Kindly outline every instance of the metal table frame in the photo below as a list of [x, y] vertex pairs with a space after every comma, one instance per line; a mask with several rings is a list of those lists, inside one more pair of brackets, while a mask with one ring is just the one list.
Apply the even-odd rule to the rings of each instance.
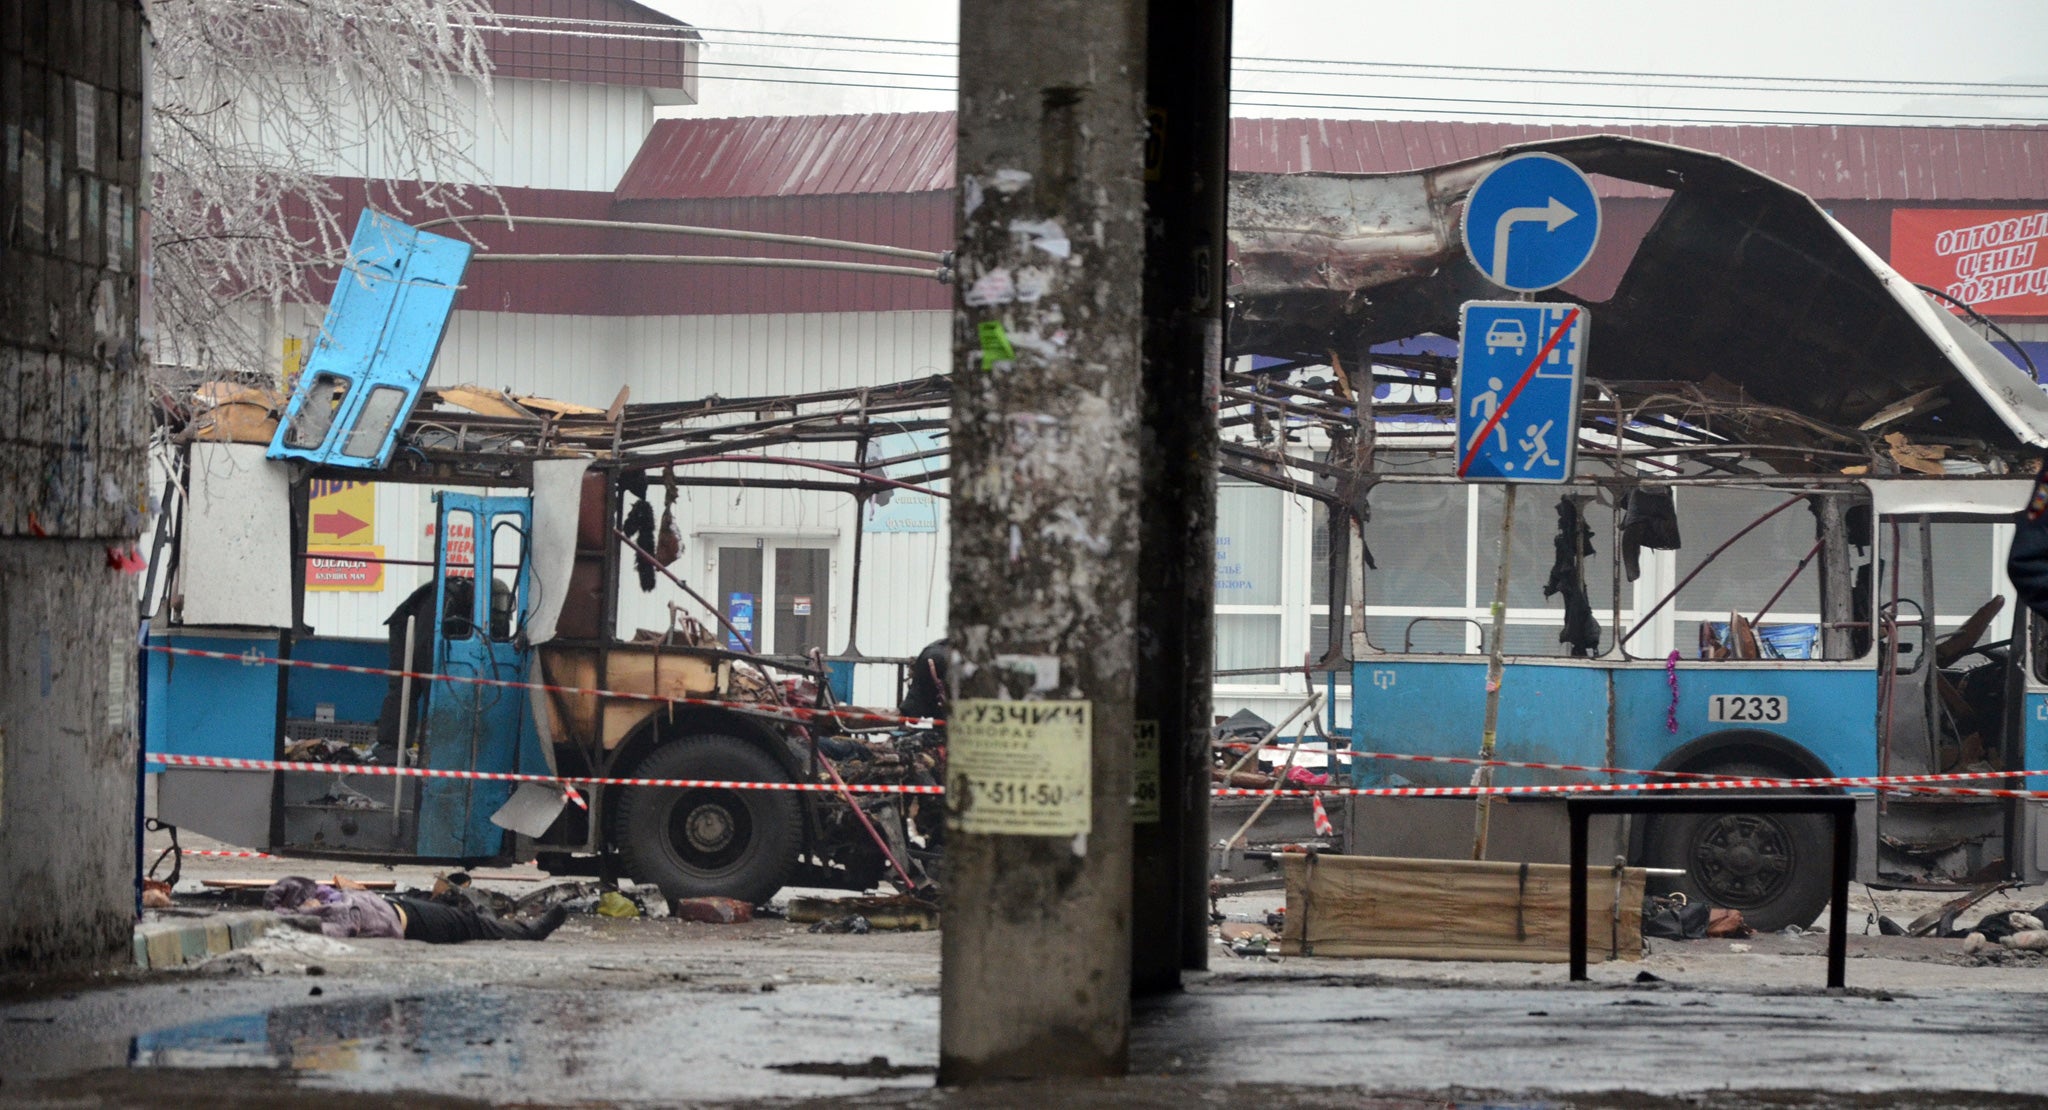
[[1831, 988], [1844, 988], [1848, 913], [1847, 886], [1853, 867], [1855, 798], [1847, 795], [1765, 795], [1716, 793], [1696, 795], [1619, 795], [1573, 796], [1565, 800], [1570, 827], [1570, 981], [1587, 980], [1588, 844], [1589, 819], [1594, 814], [1752, 813], [1757, 814], [1810, 813], [1833, 816], [1832, 870], [1828, 946], [1827, 985]]

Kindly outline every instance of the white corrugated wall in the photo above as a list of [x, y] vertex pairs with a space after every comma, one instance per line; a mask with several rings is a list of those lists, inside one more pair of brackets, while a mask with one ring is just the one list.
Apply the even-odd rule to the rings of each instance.
[[647, 90], [623, 86], [546, 81], [496, 79], [492, 84], [497, 127], [479, 126], [472, 157], [485, 171], [485, 180], [499, 186], [612, 192], [638, 151], [653, 121], [653, 102]]
[[[481, 171], [478, 180], [493, 186], [612, 192], [637, 153], [653, 122], [653, 100], [646, 89], [625, 86], [500, 78], [493, 81], [489, 112], [480, 89], [473, 82], [460, 83], [460, 117], [450, 124], [466, 133], [467, 153]], [[379, 130], [356, 117], [343, 118], [345, 157], [308, 167], [331, 176], [405, 181], [421, 176], [421, 168], [401, 153], [406, 145], [381, 141]], [[250, 122], [250, 137], [265, 143], [280, 141], [273, 131]], [[337, 104], [345, 106], [357, 100], [336, 89]]]

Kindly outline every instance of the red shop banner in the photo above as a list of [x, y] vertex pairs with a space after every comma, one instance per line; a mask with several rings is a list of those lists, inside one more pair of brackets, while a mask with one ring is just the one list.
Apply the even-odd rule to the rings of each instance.
[[2048, 211], [2000, 209], [1933, 209], [1899, 208], [1892, 211], [1891, 265], [1910, 281], [1939, 289], [1983, 314], [1997, 316], [2048, 316]]

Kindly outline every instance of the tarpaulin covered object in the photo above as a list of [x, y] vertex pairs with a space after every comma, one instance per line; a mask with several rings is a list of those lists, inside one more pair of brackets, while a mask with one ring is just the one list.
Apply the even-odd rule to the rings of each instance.
[[[1564, 865], [1286, 853], [1282, 858], [1287, 908], [1281, 951], [1283, 955], [1502, 961], [1564, 962], [1569, 956], [1569, 868]], [[1639, 959], [1646, 871], [1626, 867], [1619, 883], [1620, 915], [1615, 915], [1616, 885], [1611, 870], [1599, 869], [1591, 876], [1588, 931], [1591, 959]]]

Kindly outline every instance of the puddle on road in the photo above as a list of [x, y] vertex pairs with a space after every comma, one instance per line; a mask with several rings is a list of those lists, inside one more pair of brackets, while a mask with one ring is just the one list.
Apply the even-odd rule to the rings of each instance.
[[[258, 1068], [292, 1072], [305, 1085], [365, 1091], [446, 1090], [498, 1101], [653, 1100], [858, 1094], [883, 1088], [929, 1086], [933, 1068], [936, 999], [904, 996], [849, 998], [847, 992], [784, 988], [737, 1006], [730, 995], [492, 990], [341, 999], [219, 1017], [137, 1035], [128, 1043], [131, 1068]], [[842, 1063], [834, 1059], [837, 1049], [857, 1049]], [[848, 1029], [865, 1031], [858, 1044], [849, 1044]]]
[[502, 999], [443, 995], [351, 1000], [287, 1007], [196, 1022], [137, 1036], [130, 1041], [129, 1063], [136, 1067], [258, 1067], [321, 1072], [354, 1072], [385, 1067], [382, 1056], [418, 1057], [437, 1066], [502, 1067], [515, 1039], [506, 1027], [527, 1020], [506, 1012]]

